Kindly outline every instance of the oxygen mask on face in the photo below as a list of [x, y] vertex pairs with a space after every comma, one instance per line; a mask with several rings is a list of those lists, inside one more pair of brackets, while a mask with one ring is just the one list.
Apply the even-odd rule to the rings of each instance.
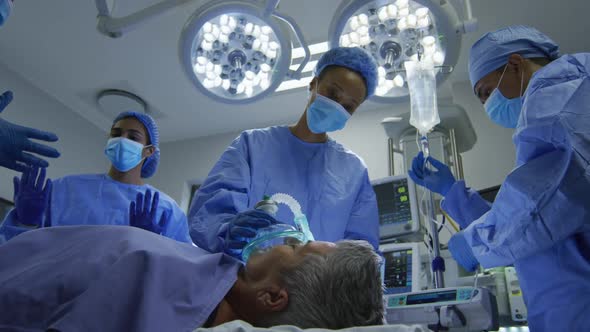
[[305, 235], [294, 227], [287, 224], [275, 224], [259, 230], [253, 240], [244, 247], [242, 254], [242, 261], [246, 263], [251, 256], [264, 253], [270, 251], [273, 247], [283, 245], [298, 245], [307, 242]]
[[314, 240], [305, 217], [301, 212], [300, 204], [290, 196], [282, 193], [276, 194], [271, 197], [265, 196], [261, 201], [256, 204], [255, 209], [263, 211], [275, 217], [278, 210], [278, 203], [287, 204], [295, 216], [294, 222], [297, 227], [282, 223], [272, 225], [258, 230], [256, 235], [244, 248], [242, 252], [242, 261], [246, 263], [250, 255], [264, 253], [276, 246], [283, 245], [292, 245], [301, 244]]

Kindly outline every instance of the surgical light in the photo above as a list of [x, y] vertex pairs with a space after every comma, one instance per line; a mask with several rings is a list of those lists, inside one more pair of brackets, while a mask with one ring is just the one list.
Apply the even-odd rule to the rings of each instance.
[[408, 61], [428, 61], [434, 64], [437, 81], [445, 79], [457, 60], [461, 39], [461, 30], [457, 28], [460, 24], [456, 11], [449, 3], [431, 0], [345, 0], [337, 10], [330, 27], [330, 47], [342, 46], [347, 47], [361, 47], [371, 53], [379, 67], [379, 83], [373, 100], [385, 102], [408, 95], [407, 74], [403, 64]]
[[[186, 24], [183, 31], [180, 44], [181, 58], [188, 76], [198, 89], [206, 95], [216, 100], [227, 103], [243, 103], [258, 100], [273, 92], [285, 78], [298, 79], [310, 56], [309, 50], [298, 27], [291, 18], [275, 11], [279, 0], [268, 0], [265, 7], [253, 2], [229, 0], [227, 1], [212, 1], [199, 8]], [[293, 30], [304, 52], [304, 57], [295, 70], [290, 69], [292, 55], [289, 28]]]

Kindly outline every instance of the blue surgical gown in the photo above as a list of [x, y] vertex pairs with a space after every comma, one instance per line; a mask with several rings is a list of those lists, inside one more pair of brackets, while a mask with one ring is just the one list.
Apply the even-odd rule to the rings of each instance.
[[[154, 192], [159, 190], [147, 184], [141, 185], [126, 184], [114, 180], [105, 174], [89, 174], [68, 176], [54, 180], [49, 204], [44, 216], [44, 226], [86, 225], [129, 225], [129, 208], [131, 201], [136, 199], [137, 193], [144, 193], [148, 189]], [[157, 215], [158, 219], [164, 211], [168, 212], [171, 218], [168, 226], [163, 235], [187, 243], [191, 243], [186, 216], [173, 199], [161, 191]], [[0, 243], [4, 243], [13, 237], [23, 232], [31, 229], [21, 225], [13, 208], [9, 213], [0, 227]]]
[[89, 226], [85, 225], [43, 228], [27, 232], [0, 246], [0, 331], [42, 331], [54, 329], [64, 332], [75, 331], [147, 332], [176, 331], [191, 331], [204, 324], [235, 283], [242, 263], [222, 253], [212, 254], [191, 244], [183, 243], [134, 227], [105, 226]]
[[473, 191], [466, 188], [463, 181], [457, 182], [445, 197], [442, 207], [453, 218], [463, 225], [469, 225], [460, 233], [472, 247], [474, 255], [485, 268], [513, 264], [517, 271], [528, 311], [528, 320], [531, 331], [580, 331], [590, 329], [590, 98], [590, 53], [563, 56], [534, 73], [526, 92], [521, 115], [513, 141], [516, 147], [516, 168], [508, 175], [491, 207]]
[[[188, 215], [191, 236], [196, 245], [213, 252], [221, 251], [228, 221], [236, 214], [253, 208], [266, 194], [270, 196], [276, 193], [286, 193], [294, 197], [299, 203], [310, 224], [310, 228], [316, 240], [333, 241], [344, 239], [360, 239], [368, 241], [377, 249], [379, 225], [376, 198], [369, 180], [367, 168], [358, 156], [330, 138], [326, 143], [307, 143], [294, 136], [286, 125], [268, 128], [245, 131], [227, 148], [195, 195]], [[280, 204], [276, 220], [293, 225], [293, 215], [287, 206]]]

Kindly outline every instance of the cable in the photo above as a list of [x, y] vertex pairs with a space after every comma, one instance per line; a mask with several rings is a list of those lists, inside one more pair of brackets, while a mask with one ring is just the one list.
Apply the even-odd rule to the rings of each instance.
[[477, 290], [479, 274], [484, 272], [482, 270], [481, 272], [481, 267], [479, 264], [478, 266], [475, 272], [476, 272], [475, 277], [473, 289], [471, 296], [470, 302], [472, 302], [474, 300], [475, 294], [476, 288]]
[[[452, 225], [455, 229], [453, 232], [449, 227], [445, 221], [446, 215], [443, 211], [443, 223], [437, 221], [436, 218], [432, 218], [428, 213], [424, 211], [424, 204], [428, 202], [426, 202], [428, 191], [424, 189], [421, 189], [422, 193], [418, 203], [418, 207], [419, 213], [423, 216], [425, 221], [432, 220], [435, 224], [439, 226], [438, 232], [442, 231], [442, 227], [446, 227], [449, 232], [452, 235], [458, 231], [458, 229]], [[418, 131], [416, 133], [416, 143], [420, 151], [424, 152], [422, 149], [422, 145], [420, 144]], [[424, 168], [428, 168], [427, 157], [425, 160]], [[431, 208], [434, 209], [434, 206]]]
[[[441, 228], [444, 227], [448, 230], [451, 235], [455, 234], [456, 232], [451, 229], [448, 225], [448, 223], [442, 223], [435, 219], [431, 218], [431, 219], [435, 224], [440, 226]], [[444, 216], [443, 217], [444, 219]]]
[[446, 218], [444, 214], [443, 213], [442, 223], [441, 227], [440, 225], [437, 231], [439, 234], [440, 232], [441, 231], [443, 227], [442, 225], [444, 225], [446, 220]]
[[[432, 251], [432, 239], [427, 230], [425, 233], [425, 235], [423, 241], [429, 253], [433, 252]], [[425, 238], [428, 237], [428, 239]]]
[[439, 233], [443, 226], [444, 227], [448, 230], [451, 235], [456, 234], [459, 230], [454, 226], [456, 225], [451, 224], [455, 229], [454, 231], [450, 229], [448, 225], [449, 223], [444, 222], [447, 216], [443, 211], [442, 215], [443, 213], [443, 223], [439, 222], [436, 218], [431, 218], [429, 214], [428, 213], [424, 211], [423, 206], [426, 202], [426, 198], [427, 190], [422, 189], [422, 194], [420, 199], [418, 203], [418, 209], [420, 214], [424, 217], [425, 221], [432, 220], [435, 224], [440, 226], [441, 228], [440, 227], [438, 231]]
[[464, 327], [467, 325], [467, 321], [465, 316], [455, 305], [451, 305], [447, 307], [449, 308], [449, 309], [456, 314], [460, 321], [463, 327]]
[[[449, 224], [452, 226], [456, 233], [460, 231], [458, 225], [457, 227], [457, 222], [452, 219], [441, 207], [440, 210], [443, 215], [447, 219], [449, 220]], [[443, 199], [444, 201], [444, 198]], [[442, 201], [441, 202], [442, 204]]]
[[[441, 223], [436, 219], [436, 210], [435, 210], [433, 194], [430, 190], [422, 189], [422, 195], [419, 201], [419, 212], [425, 222], [428, 226], [425, 233], [428, 235], [428, 244], [430, 257], [432, 263], [430, 267], [433, 279], [432, 282], [436, 288], [441, 287], [443, 282], [444, 260], [440, 255], [440, 244], [438, 234], [443, 227], [447, 228], [450, 234], [454, 234], [453, 233], [445, 222]], [[429, 155], [429, 143], [426, 134], [419, 139], [418, 132], [416, 135], [416, 144], [418, 145], [418, 149], [424, 153], [424, 162], [421, 166], [424, 174], [430, 169], [428, 161]], [[436, 224], [440, 226], [437, 232]]]

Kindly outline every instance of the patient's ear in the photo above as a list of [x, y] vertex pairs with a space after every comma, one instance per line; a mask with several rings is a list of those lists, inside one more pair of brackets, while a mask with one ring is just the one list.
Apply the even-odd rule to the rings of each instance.
[[272, 285], [258, 291], [256, 299], [258, 306], [262, 307], [265, 311], [272, 312], [278, 312], [283, 311], [286, 307], [288, 303], [288, 293], [286, 288], [276, 285]]

